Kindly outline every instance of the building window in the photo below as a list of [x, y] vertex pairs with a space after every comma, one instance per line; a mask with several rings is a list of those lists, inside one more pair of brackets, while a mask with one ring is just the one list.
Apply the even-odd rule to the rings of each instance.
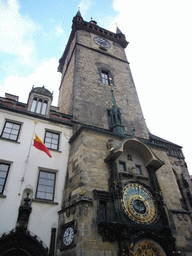
[[140, 175], [142, 174], [141, 167], [140, 165], [136, 165], [137, 174]]
[[8, 121], [6, 121], [5, 125], [2, 132], [1, 137], [7, 139], [17, 141], [19, 135], [21, 124], [15, 123]]
[[106, 203], [108, 202], [104, 201], [100, 201], [99, 209], [98, 214], [98, 218], [103, 221], [106, 220], [107, 220], [106, 207]]
[[35, 112], [36, 107], [37, 103], [37, 98], [34, 98], [31, 106], [31, 112]]
[[59, 134], [48, 131], [46, 131], [45, 135], [44, 144], [45, 144], [47, 148], [55, 150], [58, 150], [59, 148], [59, 139], [60, 135]]
[[41, 199], [53, 201], [54, 199], [55, 182], [56, 178], [56, 173], [52, 172], [49, 172], [40, 170], [39, 174], [37, 187], [36, 196], [37, 199]]
[[121, 162], [120, 160], [119, 165], [119, 170], [125, 172], [126, 170], [125, 162]]
[[101, 76], [102, 82], [103, 84], [110, 85], [109, 74], [109, 72], [102, 70], [101, 72]]
[[9, 164], [1, 163], [0, 164], [0, 194], [2, 194], [4, 190], [5, 185], [8, 174], [9, 169], [10, 165]]
[[35, 97], [32, 102], [31, 108], [31, 112], [33, 112], [44, 115], [46, 114], [46, 112], [48, 104], [47, 100], [45, 100], [39, 99]]

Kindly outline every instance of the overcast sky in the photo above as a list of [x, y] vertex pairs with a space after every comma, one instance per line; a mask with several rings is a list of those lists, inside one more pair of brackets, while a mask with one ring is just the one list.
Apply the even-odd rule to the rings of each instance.
[[75, 15], [79, 7], [84, 20], [89, 21], [91, 17], [98, 22], [98, 25], [115, 32], [116, 24], [125, 35], [129, 43], [126, 52], [146, 122], [151, 133], [182, 146], [189, 171], [192, 175], [191, 140], [192, 123], [191, 116], [191, 93], [192, 77], [191, 73], [192, 47], [192, 37], [191, 33], [192, 19], [192, 0], [81, 0], [42, 0], [38, 1], [20, 0], [0, 0], [0, 96], [4, 96], [5, 92], [18, 95], [20, 101], [27, 102], [29, 92], [33, 86], [44, 86], [54, 93], [53, 105], [57, 105], [59, 84], [61, 76], [57, 71], [58, 61], [62, 55], [71, 31], [72, 19]]

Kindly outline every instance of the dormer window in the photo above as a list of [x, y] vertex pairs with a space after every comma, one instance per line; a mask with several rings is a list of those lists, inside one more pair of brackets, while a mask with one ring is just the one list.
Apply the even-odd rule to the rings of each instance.
[[47, 100], [44, 100], [40, 98], [39, 99], [36, 97], [35, 97], [32, 102], [31, 108], [31, 112], [34, 112], [40, 114], [45, 115], [46, 113], [48, 102]]
[[28, 102], [28, 106], [27, 110], [32, 112], [35, 113], [43, 115], [48, 115], [49, 113], [50, 108], [53, 97], [53, 94], [43, 86], [44, 87], [33, 87], [29, 95]]

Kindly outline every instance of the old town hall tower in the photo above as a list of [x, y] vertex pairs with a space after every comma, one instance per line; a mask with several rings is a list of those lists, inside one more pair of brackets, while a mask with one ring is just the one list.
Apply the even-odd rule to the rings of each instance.
[[63, 196], [62, 208], [59, 212], [59, 232], [57, 240], [57, 255], [70, 256], [80, 255], [87, 256], [100, 255], [104, 256], [127, 255], [157, 255], [161, 256], [182, 255], [192, 255], [191, 208], [192, 204], [191, 183], [181, 147], [168, 141], [151, 134], [147, 128], [137, 94], [127, 58], [124, 50], [128, 44], [124, 34], [117, 28], [116, 34], [98, 26], [94, 20], [87, 22], [83, 20], [79, 10], [73, 19], [72, 30], [65, 50], [60, 60], [58, 69], [62, 74], [59, 99], [59, 111], [72, 116], [73, 128], [73, 134], [70, 140], [70, 149], [67, 173]]

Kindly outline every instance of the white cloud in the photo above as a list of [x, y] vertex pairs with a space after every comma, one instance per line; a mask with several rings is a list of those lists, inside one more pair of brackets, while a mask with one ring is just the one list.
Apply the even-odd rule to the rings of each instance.
[[168, 0], [157, 1], [151, 0], [138, 0], [134, 1], [128, 0], [113, 0], [113, 8], [118, 12], [118, 16], [113, 22], [108, 29], [114, 31], [115, 23], [126, 36], [127, 39], [130, 43], [126, 49], [126, 53], [132, 72], [146, 121], [150, 131], [156, 135], [180, 145], [183, 146], [190, 173], [192, 174], [191, 145], [192, 141], [190, 134], [192, 127], [190, 98], [192, 81], [191, 70], [192, 48], [192, 37], [190, 32], [192, 23], [191, 8], [191, 0]]
[[85, 16], [87, 11], [89, 10], [90, 6], [93, 1], [91, 0], [81, 0], [78, 6], [80, 9], [80, 13], [81, 11], [82, 16]]
[[12, 75], [8, 77], [4, 80], [4, 82], [3, 86], [0, 86], [0, 95], [4, 97], [5, 92], [19, 96], [19, 101], [24, 102], [26, 103], [28, 98], [29, 93], [32, 88], [32, 86], [37, 87], [41, 87], [44, 85], [46, 89], [50, 90], [52, 92], [53, 87], [54, 89], [53, 100], [52, 105], [57, 105], [58, 97], [58, 91], [60, 84], [61, 78], [61, 74], [57, 72], [58, 62], [55, 58], [52, 58], [48, 60], [43, 62], [42, 64], [38, 66], [32, 74], [26, 77], [22, 76]]
[[59, 24], [54, 26], [53, 26], [51, 30], [49, 32], [43, 31], [42, 30], [43, 34], [43, 38], [47, 38], [45, 39], [52, 41], [53, 39], [54, 41], [56, 37], [57, 38], [63, 35], [64, 33], [62, 26]]
[[1, 4], [0, 13], [0, 51], [4, 53], [13, 54], [18, 56], [20, 61], [25, 64], [29, 66], [34, 66], [34, 58], [32, 57], [34, 50], [35, 52], [35, 47], [33, 39], [34, 32], [39, 28], [28, 16], [22, 16], [19, 12], [19, 8], [20, 8], [19, 4], [17, 0], [8, 0], [5, 2], [4, 0], [0, 0], [0, 6]]
[[60, 37], [63, 33], [64, 32], [62, 27], [60, 26], [62, 25], [56, 25], [55, 27], [56, 37]]

